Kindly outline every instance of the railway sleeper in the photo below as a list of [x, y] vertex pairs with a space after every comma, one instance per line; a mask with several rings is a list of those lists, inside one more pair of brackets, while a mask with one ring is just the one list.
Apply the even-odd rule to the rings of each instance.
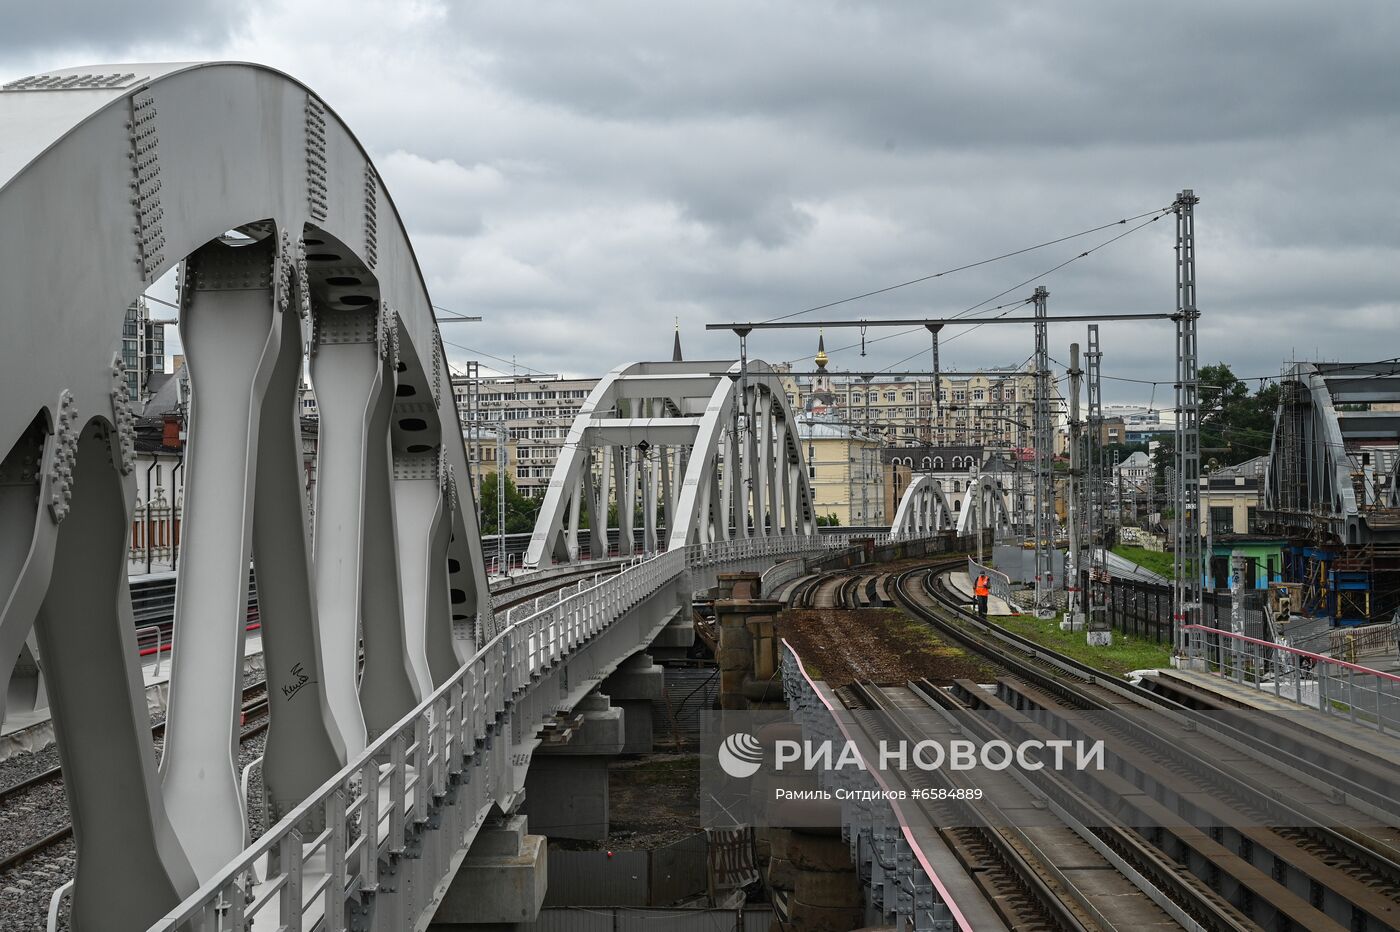
[[[1151, 824], [1145, 836], [1167, 851], [1155, 828], [1179, 845], [1171, 854], [1226, 895], [1219, 872], [1230, 865], [1248, 864], [1255, 879], [1268, 879], [1273, 890], [1243, 883], [1227, 896], [1241, 911], [1257, 908], [1260, 899], [1285, 916], [1301, 902], [1356, 932], [1394, 928], [1400, 913], [1400, 902], [1353, 875], [1366, 866], [1348, 860], [1345, 866], [1327, 861], [1267, 827], [1238, 825], [1240, 808], [1206, 790], [1181, 791], [1179, 776], [1142, 754], [1122, 754], [1121, 743], [1110, 733], [1085, 729], [1074, 736], [1103, 739], [1119, 769], [1091, 775], [1100, 802], [1131, 806], [1128, 822], [1140, 832]], [[984, 695], [983, 707], [1007, 714], [1019, 712], [1000, 697], [991, 696], [974, 684], [963, 681], [960, 691], [976, 699], [974, 690]], [[1212, 821], [1218, 828], [1204, 832], [1187, 821]], [[1068, 733], [1038, 727], [1038, 736], [1068, 737]], [[1025, 698], [1035, 698], [1034, 688], [1015, 684]], [[1053, 704], [1040, 695], [1038, 709], [1054, 712]], [[1285, 892], [1297, 902], [1269, 895], [1273, 892]], [[1366, 915], [1362, 925], [1356, 925], [1357, 909]], [[1231, 857], [1227, 863], [1216, 857], [1223, 851]]]
[[[1296, 807], [1283, 804], [1277, 798], [1276, 771], [1259, 761], [1266, 772], [1250, 776], [1231, 772], [1216, 759], [1192, 761], [1189, 765], [1176, 751], [1195, 736], [1191, 734], [1177, 744], [1157, 735], [1140, 721], [1136, 721], [1137, 739], [1128, 743], [1152, 748], [1159, 757], [1173, 762], [1178, 778], [1231, 782], [1252, 789], [1257, 807], [1267, 813], [1276, 824], [1287, 824], [1286, 820], [1297, 816]], [[1016, 705], [1028, 702], [1026, 691], [1052, 695], [1073, 706], [1132, 712], [1134, 717], [1147, 714], [1150, 709], [1089, 680], [1085, 688], [1076, 689], [1061, 671], [1052, 668], [1052, 678], [1037, 674], [1035, 662], [1021, 662], [1001, 656], [1001, 661], [1015, 669], [1019, 667], [1023, 676], [1036, 682], [1038, 686], [1002, 685], [1009, 691], [1019, 690], [1020, 696], [1011, 697]], [[1321, 828], [1326, 821], [1307, 813], [1302, 819], [1320, 827], [1315, 832], [1325, 838], [1314, 842], [1325, 850], [1351, 857], [1351, 863], [1358, 870], [1369, 864], [1383, 868], [1391, 886], [1400, 883], [1400, 866], [1397, 862], [1395, 840], [1370, 837], [1343, 826]], [[997, 651], [963, 631], [962, 636], [970, 638], [974, 649]], [[1046, 707], [1043, 699], [1035, 707]], [[1395, 834], [1387, 826], [1386, 834]]]
[[[1080, 825], [1142, 875], [1146, 881], [1207, 929], [1243, 929], [1253, 927], [1250, 908], [1242, 909], [1200, 878], [1180, 869], [1181, 864], [1130, 827], [1115, 824], [1111, 812], [1123, 806], [1124, 800], [1140, 794], [1134, 786], [1117, 777], [1116, 795], [1084, 798], [1082, 788], [1046, 777], [1037, 782], [1040, 789], [1059, 803]], [[928, 703], [952, 710], [976, 709], [996, 712], [1006, 730], [1043, 741], [1058, 736], [969, 680], [956, 680], [953, 689], [945, 691], [926, 680], [910, 684], [911, 689]], [[983, 725], [984, 737], [997, 733], [990, 720]], [[1252, 895], [1246, 890], [1242, 901], [1252, 907]]]

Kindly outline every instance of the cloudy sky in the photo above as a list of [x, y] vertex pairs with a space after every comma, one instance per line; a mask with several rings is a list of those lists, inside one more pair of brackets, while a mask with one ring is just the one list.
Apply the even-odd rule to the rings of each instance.
[[[595, 375], [623, 361], [667, 356], [677, 317], [688, 356], [734, 354], [733, 335], [704, 333], [704, 323], [777, 317], [1166, 207], [1183, 186], [1196, 189], [1203, 363], [1224, 359], [1243, 377], [1275, 374], [1287, 358], [1374, 359], [1400, 355], [1400, 64], [1400, 4], [1379, 2], [974, 3], [709, 0], [704, 3], [343, 1], [332, 6], [267, 0], [152, 0], [131, 4], [61, 1], [7, 9], [0, 35], [0, 80], [79, 63], [233, 58], [263, 62], [301, 77], [341, 114], [371, 151], [413, 237], [436, 304], [487, 319], [443, 328], [454, 362], [476, 357], [497, 368]], [[1049, 287], [1052, 314], [1173, 309], [1173, 227], [1170, 215], [1053, 272], [1047, 271], [1141, 221], [804, 316], [848, 319], [956, 314], [1027, 297], [1036, 282]], [[1167, 383], [1107, 382], [1106, 401], [1165, 401], [1171, 394], [1171, 324], [1104, 324], [1104, 374]], [[998, 326], [945, 331], [944, 369], [1021, 363], [1033, 350], [1028, 328]], [[928, 367], [924, 332], [833, 352], [833, 368]], [[811, 358], [815, 332], [756, 334], [750, 353], [771, 360]], [[1082, 325], [1052, 327], [1051, 356], [1064, 360]], [[858, 342], [857, 331], [828, 333], [830, 350]]]

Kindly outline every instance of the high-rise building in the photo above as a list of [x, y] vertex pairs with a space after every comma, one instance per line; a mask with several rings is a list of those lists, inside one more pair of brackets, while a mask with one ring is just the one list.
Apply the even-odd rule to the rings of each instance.
[[143, 297], [135, 300], [127, 308], [123, 324], [121, 356], [125, 368], [129, 399], [135, 403], [143, 402], [150, 396], [151, 375], [164, 372], [165, 348], [164, 322], [151, 320], [148, 302]]

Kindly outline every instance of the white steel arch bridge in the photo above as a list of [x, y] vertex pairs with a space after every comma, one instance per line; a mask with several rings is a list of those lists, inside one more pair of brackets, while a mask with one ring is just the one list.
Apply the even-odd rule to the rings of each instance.
[[[763, 363], [640, 364], [616, 370], [571, 446], [530, 554], [536, 565], [577, 556], [577, 512], [591, 494], [586, 449], [604, 449], [625, 486], [622, 502], [642, 504], [642, 550], [658, 552], [657, 500], [669, 532], [668, 549], [605, 580], [578, 584], [551, 604], [501, 622], [491, 611], [459, 422], [430, 301], [406, 231], [366, 152], [332, 110], [302, 83], [257, 64], [218, 63], [90, 66], [26, 78], [0, 88], [0, 389], [0, 683], [28, 642], [41, 661], [79, 853], [70, 924], [76, 929], [425, 928], [484, 820], [516, 809], [541, 728], [574, 708], [600, 681], [686, 611], [690, 593], [723, 569], [751, 569], [830, 544], [813, 537], [811, 495], [783, 392]], [[178, 265], [181, 333], [192, 389], [168, 724], [158, 767], [141, 683], [124, 562], [133, 500], [134, 433], [118, 351], [124, 307]], [[257, 575], [271, 721], [262, 768], [268, 829], [251, 845], [236, 753], [249, 562]], [[316, 501], [306, 501], [297, 414], [299, 381], [309, 374], [320, 408]], [[658, 449], [655, 461], [630, 456], [640, 438]]]
[[[582, 516], [607, 515], [610, 490], [616, 506], [623, 555], [716, 542], [812, 534], [815, 530], [811, 491], [803, 463], [795, 422], [780, 381], [765, 362], [749, 360], [745, 366], [729, 361], [636, 363], [617, 367], [600, 381], [576, 416], [552, 475], [525, 561], [527, 568], [578, 560]], [[606, 535], [591, 534], [590, 557], [605, 556]], [[666, 537], [663, 547], [657, 522], [664, 522]]]
[[893, 519], [891, 532], [898, 535], [919, 535], [954, 529], [961, 535], [978, 532], [990, 528], [1001, 534], [1013, 527], [1012, 509], [1007, 492], [999, 481], [988, 475], [983, 475], [971, 480], [965, 490], [950, 497], [943, 487], [942, 481], [932, 476], [916, 474], [905, 488]]
[[[81, 864], [74, 899], [74, 926], [90, 929], [176, 903], [243, 849], [247, 832], [235, 761], [245, 594], [250, 558], [258, 575], [268, 686], [278, 721], [270, 728], [263, 774], [273, 820], [297, 805], [459, 669], [494, 629], [473, 511], [458, 496], [468, 468], [432, 310], [409, 240], [367, 154], [333, 112], [304, 86], [270, 69], [243, 64], [141, 65], [84, 67], [13, 82], [0, 91], [0, 279], [4, 279], [0, 445], [6, 482], [0, 488], [0, 677], [7, 679], [19, 645], [34, 631], [60, 746]], [[191, 383], [185, 514], [165, 749], [156, 772], [144, 699], [138, 692], [130, 610], [122, 558], [132, 502], [133, 429], [117, 350], [124, 307], [181, 262], [180, 327]], [[297, 392], [307, 368], [322, 399], [315, 527], [303, 491]]]

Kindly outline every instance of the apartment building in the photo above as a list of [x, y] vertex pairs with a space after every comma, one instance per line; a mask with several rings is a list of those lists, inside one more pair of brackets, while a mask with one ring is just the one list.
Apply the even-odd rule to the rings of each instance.
[[[452, 384], [458, 407], [463, 417], [464, 440], [467, 444], [469, 461], [482, 463], [481, 473], [496, 472], [498, 457], [498, 430], [505, 429], [508, 473], [522, 494], [537, 498], [543, 497], [570, 427], [583, 403], [598, 382], [597, 378], [567, 379], [554, 375], [484, 377], [477, 381], [476, 405], [469, 404], [470, 379], [454, 376]], [[474, 409], [477, 417], [475, 428], [467, 420]]]
[[[972, 446], [1008, 449], [1032, 448], [1034, 374], [1024, 369], [991, 369], [966, 378], [940, 378], [939, 403], [934, 402], [932, 377], [885, 376], [867, 380], [825, 372], [825, 352], [818, 352], [816, 377], [783, 375], [783, 385], [794, 410], [833, 417], [860, 428], [887, 446]], [[1065, 440], [1055, 428], [1064, 421], [1062, 400], [1052, 380], [1051, 416], [1057, 454], [1063, 452]]]
[[811, 487], [815, 513], [820, 516], [835, 515], [841, 527], [887, 527], [892, 516], [886, 510], [885, 478], [880, 461], [882, 443], [879, 439], [826, 415], [798, 414], [797, 420], [798, 433]]

